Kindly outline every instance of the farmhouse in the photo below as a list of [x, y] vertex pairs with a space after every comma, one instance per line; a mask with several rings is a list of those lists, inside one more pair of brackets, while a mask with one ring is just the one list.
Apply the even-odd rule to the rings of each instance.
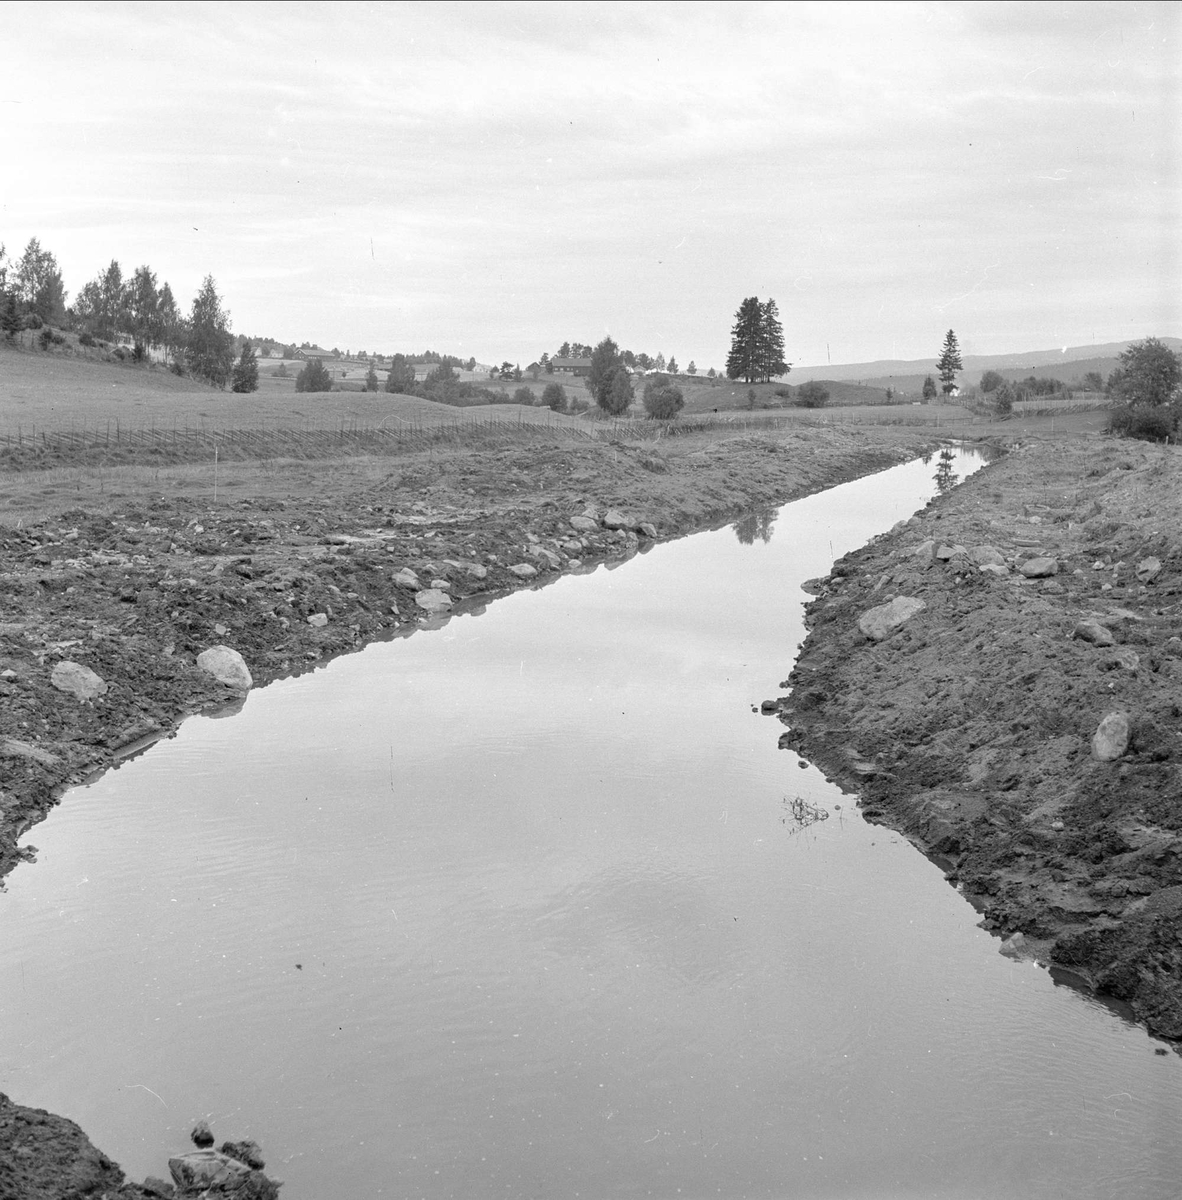
[[556, 358], [550, 360], [551, 372], [555, 374], [563, 373], [581, 377], [588, 375], [590, 370], [591, 358]]

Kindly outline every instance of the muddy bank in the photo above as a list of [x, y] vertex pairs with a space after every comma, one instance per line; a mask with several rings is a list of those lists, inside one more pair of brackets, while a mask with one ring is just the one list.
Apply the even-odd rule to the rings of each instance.
[[[1091, 439], [1023, 445], [928, 506], [921, 515], [837, 563], [808, 609], [809, 636], [777, 709], [790, 730], [781, 738], [859, 796], [866, 816], [904, 832], [940, 862], [1013, 956], [1032, 957], [1128, 1004], [1153, 1033], [1182, 1040], [1182, 479], [1178, 449]], [[1093, 740], [1104, 718], [1110, 739]]]

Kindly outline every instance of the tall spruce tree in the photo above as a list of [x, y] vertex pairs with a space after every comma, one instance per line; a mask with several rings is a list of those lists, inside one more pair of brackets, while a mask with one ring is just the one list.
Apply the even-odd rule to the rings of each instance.
[[737, 313], [735, 324], [732, 329], [732, 345], [726, 361], [726, 374], [729, 379], [741, 379], [748, 383], [770, 380], [772, 376], [787, 373], [788, 367], [784, 359], [784, 338], [776, 304], [772, 298], [763, 303], [753, 296], [743, 300]]
[[953, 330], [949, 329], [946, 335], [940, 357], [936, 364], [941, 382], [941, 390], [947, 398], [956, 387], [956, 375], [963, 367], [957, 338]]

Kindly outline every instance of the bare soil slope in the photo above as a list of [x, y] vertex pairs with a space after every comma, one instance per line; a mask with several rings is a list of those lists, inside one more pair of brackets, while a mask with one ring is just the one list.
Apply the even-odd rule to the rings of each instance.
[[[949, 878], [975, 903], [1010, 954], [1035, 956], [1128, 1003], [1153, 1032], [1182, 1039], [1182, 458], [1178, 448], [1082, 439], [1026, 444], [930, 505], [922, 516], [838, 562], [808, 611], [811, 631], [779, 709], [790, 731], [783, 739], [861, 795], [866, 814], [905, 832], [948, 865]], [[877, 641], [859, 628], [865, 613], [897, 598], [922, 601], [924, 607]], [[1113, 712], [1127, 717], [1128, 738], [1098, 755], [1092, 740], [1102, 720]], [[1029, 563], [1053, 559], [1057, 572], [1028, 578]]]

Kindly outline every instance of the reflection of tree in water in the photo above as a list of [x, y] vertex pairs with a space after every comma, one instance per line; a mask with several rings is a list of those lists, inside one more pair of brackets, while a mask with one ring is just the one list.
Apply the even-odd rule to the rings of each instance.
[[952, 468], [955, 453], [948, 447], [940, 451], [938, 467], [934, 478], [938, 491], [942, 494], [951, 489], [959, 480], [959, 476], [953, 473]]
[[766, 544], [771, 540], [777, 513], [770, 509], [761, 512], [749, 514], [736, 523], [733, 528], [738, 540], [745, 545], [753, 545], [757, 537]]

